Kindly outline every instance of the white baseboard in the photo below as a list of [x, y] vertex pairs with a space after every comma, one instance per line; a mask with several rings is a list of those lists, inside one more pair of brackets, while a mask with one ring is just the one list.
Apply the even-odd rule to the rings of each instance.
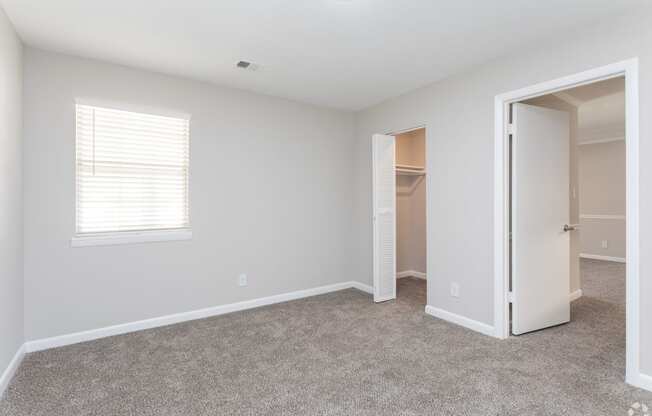
[[26, 352], [32, 352], [79, 343], [122, 334], [153, 328], [235, 312], [259, 307], [328, 293], [351, 288], [355, 288], [371, 294], [373, 288], [359, 282], [350, 281], [341, 283], [261, 298], [207, 308], [116, 325], [26, 342], [25, 347]]
[[634, 385], [634, 386], [645, 390], [652, 391], [652, 376], [647, 375], [640, 373], [639, 372], [637, 379], [630, 382], [630, 384]]
[[15, 374], [26, 353], [25, 344], [22, 344], [19, 348], [7, 367], [4, 371], [0, 377], [0, 398], [1, 398], [9, 384], [12, 378]]
[[621, 257], [606, 256], [582, 253], [578, 256], [581, 258], [599, 260], [617, 262], [622, 263], [626, 263], [626, 259]]
[[405, 270], [407, 271], [402, 271], [397, 273], [397, 279], [399, 279], [407, 277], [412, 277], [420, 279], [426, 279], [426, 273], [421, 272], [413, 270]]
[[580, 289], [570, 293], [569, 297], [571, 302], [580, 298], [583, 296], [583, 293], [581, 289]]
[[447, 311], [428, 305], [424, 308], [426, 313], [435, 317], [461, 326], [488, 336], [495, 337], [495, 332], [494, 327]]
[[349, 283], [351, 283], [352, 287], [359, 290], [369, 294], [373, 294], [373, 287], [369, 285], [361, 283], [356, 281], [353, 281]]

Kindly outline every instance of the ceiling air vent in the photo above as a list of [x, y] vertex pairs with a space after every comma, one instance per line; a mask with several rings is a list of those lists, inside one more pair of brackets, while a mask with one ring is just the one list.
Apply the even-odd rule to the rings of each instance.
[[236, 63], [236, 67], [242, 69], [252, 71], [256, 71], [254, 70], [258, 69], [258, 65], [250, 62], [248, 61], [241, 60]]

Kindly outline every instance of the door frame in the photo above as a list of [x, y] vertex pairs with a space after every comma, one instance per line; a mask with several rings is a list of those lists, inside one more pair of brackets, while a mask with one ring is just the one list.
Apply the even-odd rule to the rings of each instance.
[[[430, 203], [429, 194], [430, 190], [428, 162], [428, 129], [426, 124], [416, 124], [411, 127], [392, 130], [388, 132], [378, 134], [394, 136], [421, 129], [425, 129], [425, 144], [424, 149], [425, 167], [426, 199], [426, 284], [428, 285], [429, 274], [427, 270], [430, 270], [428, 251], [428, 247], [430, 247], [430, 233], [428, 232], [429, 222], [428, 220]], [[374, 274], [372, 277], [372, 293], [376, 294], [375, 279], [377, 255], [376, 248], [377, 244], [375, 232], [375, 225], [373, 224], [374, 206], [375, 204], [373, 199], [375, 183], [375, 177], [372, 166], [372, 242], [372, 256], [374, 264], [372, 269]], [[397, 212], [394, 208], [395, 224], [397, 224]], [[396, 277], [394, 280], [394, 292], [396, 296]], [[395, 233], [395, 247], [397, 247], [397, 233]], [[396, 170], [396, 155], [395, 153], [394, 167]], [[372, 161], [373, 163], [373, 140], [372, 143]], [[395, 264], [397, 259], [397, 249], [395, 255]]]
[[509, 223], [510, 217], [509, 202], [509, 176], [508, 113], [510, 104], [532, 98], [621, 76], [625, 76], [626, 115], [626, 264], [626, 382], [641, 387], [640, 359], [639, 250], [639, 67], [638, 58], [630, 59], [504, 93], [495, 97], [494, 177], [494, 325], [495, 337], [502, 339], [510, 337], [509, 314], [509, 274], [510, 270], [509, 247]]

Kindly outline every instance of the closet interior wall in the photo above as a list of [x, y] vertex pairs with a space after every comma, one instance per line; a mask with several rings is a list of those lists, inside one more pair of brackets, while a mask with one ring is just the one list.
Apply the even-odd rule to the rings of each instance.
[[[404, 276], [411, 271], [421, 275], [415, 277], [424, 277], [426, 272], [426, 180], [424, 168], [425, 164], [425, 129], [420, 129], [396, 135], [397, 195], [397, 270], [398, 276]], [[414, 170], [415, 174], [407, 173], [401, 173], [402, 170]]]

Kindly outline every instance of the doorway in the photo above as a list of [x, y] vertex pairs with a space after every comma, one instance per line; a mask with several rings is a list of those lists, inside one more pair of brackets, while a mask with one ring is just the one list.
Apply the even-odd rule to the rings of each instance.
[[426, 304], [426, 247], [427, 243], [426, 220], [427, 183], [426, 178], [426, 131], [425, 126], [385, 135], [376, 134], [372, 138], [373, 166], [373, 218], [374, 248], [374, 302], [383, 302], [403, 296], [413, 302]]
[[638, 91], [637, 60], [630, 60], [508, 93], [496, 97], [496, 144], [495, 279], [495, 335], [500, 338], [536, 331], [568, 322], [571, 318], [570, 301], [582, 293], [572, 289], [574, 269], [579, 279], [580, 260], [577, 238], [584, 222], [573, 216], [573, 202], [579, 191], [570, 168], [571, 152], [578, 148], [569, 145], [572, 133], [569, 127], [572, 115], [550, 105], [550, 96], [572, 105], [572, 95], [565, 92], [592, 84], [618, 84], [618, 78], [623, 78], [626, 104], [624, 141], [625, 147], [626, 225], [626, 295], [626, 379], [631, 384], [640, 385], [638, 355], [639, 344], [638, 325], [639, 320], [638, 295]]

